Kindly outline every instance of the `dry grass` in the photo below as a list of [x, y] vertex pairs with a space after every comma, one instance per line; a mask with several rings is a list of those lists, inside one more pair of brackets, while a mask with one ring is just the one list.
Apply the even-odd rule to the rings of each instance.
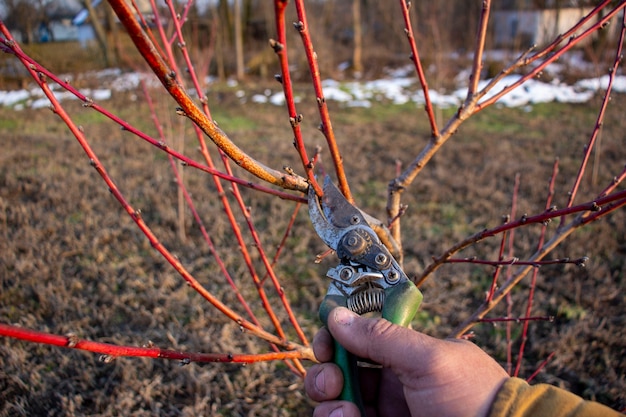
[[[0, 159], [0, 320], [33, 328], [108, 342], [141, 345], [149, 340], [162, 347], [208, 352], [250, 352], [266, 350], [210, 309], [154, 251], [106, 190], [78, 146], [49, 111], [14, 112], [0, 108], [0, 127], [3, 149]], [[312, 407], [301, 390], [301, 383], [280, 363], [249, 365], [190, 365], [142, 359], [118, 359], [109, 364], [98, 362], [98, 356], [3, 339], [0, 343], [0, 416], [27, 415], [303, 415]], [[485, 226], [497, 224], [509, 208], [514, 175], [521, 172], [520, 213], [541, 212], [554, 156], [562, 158], [556, 204], [562, 207], [598, 105], [597, 101], [586, 105], [541, 105], [529, 113], [508, 109], [493, 109], [468, 122], [422, 175], [404, 201], [411, 206], [403, 221], [407, 273], [415, 273], [450, 244]], [[555, 315], [555, 323], [533, 323], [522, 376], [528, 376], [551, 350], [557, 354], [539, 378], [618, 408], [626, 407], [626, 383], [624, 285], [626, 270], [626, 218], [624, 209], [574, 235], [554, 256], [592, 257], [586, 270], [563, 265], [542, 268], [534, 313]], [[236, 304], [188, 215], [186, 241], [180, 241], [177, 234], [176, 189], [164, 156], [77, 105], [70, 105], [114, 179], [161, 239], [204, 284], [232, 305]], [[359, 204], [374, 215], [383, 216], [387, 181], [393, 176], [395, 160], [416, 154], [427, 137], [427, 127], [420, 111], [413, 108], [377, 106], [372, 109], [332, 109], [340, 144], [346, 155], [347, 170]], [[227, 89], [213, 105], [223, 128], [237, 141], [271, 166], [298, 165], [284, 111], [269, 106], [241, 105]], [[490, 279], [490, 269], [473, 266], [447, 266], [424, 285], [425, 302], [414, 326], [438, 337], [445, 335], [479, 304]], [[317, 330], [316, 310], [326, 286], [323, 275], [328, 264], [315, 265], [312, 260], [323, 248], [302, 212], [277, 270], [309, 336]], [[247, 277], [208, 177], [186, 169], [187, 182], [233, 276], [244, 283]], [[620, 171], [626, 158], [623, 133], [626, 125], [620, 113], [626, 97], [615, 96], [603, 132], [597, 187], [585, 180], [586, 197]], [[294, 204], [246, 192], [258, 228], [268, 249], [279, 241]], [[503, 327], [477, 326], [476, 342], [503, 362], [504, 350]], [[120, 96], [108, 104], [134, 124], [150, 129], [145, 105]], [[539, 228], [531, 227], [519, 232], [516, 251], [522, 257], [533, 249]], [[322, 143], [312, 114], [305, 112], [306, 138]], [[493, 257], [497, 241], [488, 241], [464, 254]], [[520, 315], [526, 293], [524, 283], [512, 297]]]

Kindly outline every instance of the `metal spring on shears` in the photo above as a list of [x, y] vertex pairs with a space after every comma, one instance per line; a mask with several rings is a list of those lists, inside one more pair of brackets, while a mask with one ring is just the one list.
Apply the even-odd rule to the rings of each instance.
[[370, 312], [382, 312], [385, 296], [384, 290], [380, 288], [371, 287], [353, 294], [347, 299], [347, 308], [360, 315]]

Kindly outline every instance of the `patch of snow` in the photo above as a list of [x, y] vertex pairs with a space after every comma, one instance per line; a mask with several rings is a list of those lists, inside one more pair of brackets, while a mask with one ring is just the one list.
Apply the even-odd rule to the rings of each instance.
[[[574, 85], [579, 88], [594, 91], [606, 90], [609, 82], [609, 75], [603, 75], [603, 76], [596, 78], [580, 80]], [[622, 93], [626, 92], [626, 76], [622, 75], [619, 75], [614, 78], [612, 87], [613, 91]]]
[[91, 94], [91, 98], [96, 101], [105, 101], [110, 99], [112, 95], [112, 93], [110, 89], [94, 89]]
[[269, 102], [274, 105], [279, 106], [281, 106], [285, 104], [285, 100], [284, 93], [282, 92], [277, 92], [269, 97]]
[[0, 105], [10, 107], [20, 102], [27, 100], [31, 95], [29, 91], [25, 90], [17, 90], [15, 91], [0, 91]]
[[[421, 87], [414, 74], [412, 64], [396, 69], [385, 69], [387, 76], [378, 80], [341, 82], [333, 79], [322, 80], [322, 86], [325, 99], [342, 103], [347, 107], [371, 107], [374, 102], [383, 102], [399, 105], [414, 103], [419, 106], [424, 105], [425, 101]], [[517, 87], [498, 100], [499, 104], [509, 107], [518, 107], [527, 108], [533, 104], [550, 102], [581, 103], [590, 100], [594, 95], [606, 89], [609, 81], [608, 75], [595, 78], [583, 79], [572, 85], [563, 84], [558, 77], [567, 67], [585, 64], [580, 56], [572, 55], [568, 61], [564, 59], [553, 65], [550, 74], [553, 79], [550, 83], [532, 79]], [[109, 69], [81, 74], [75, 77], [79, 79], [87, 78], [96, 79], [101, 87], [96, 89], [82, 89], [81, 93], [96, 101], [106, 101], [119, 92], [129, 92], [133, 94], [144, 81], [150, 87], [159, 87], [160, 83], [153, 74], [124, 72], [119, 69]], [[0, 106], [12, 107], [17, 110], [27, 107], [40, 108], [50, 106], [49, 102], [40, 89], [32, 88], [12, 91], [0, 91]], [[456, 107], [465, 100], [467, 93], [467, 86], [470, 70], [463, 70], [454, 78], [458, 88], [451, 92], [430, 90], [430, 99], [433, 104], [442, 108]], [[254, 103], [281, 106], [285, 104], [284, 94], [267, 89], [261, 94], [254, 94], [248, 97], [249, 91], [239, 87], [234, 93], [241, 102], [245, 102], [249, 99]], [[489, 100], [504, 89], [520, 80], [521, 75], [510, 75], [501, 79], [480, 101]], [[77, 99], [72, 94], [64, 90], [55, 82], [49, 86], [59, 101]], [[613, 91], [626, 94], [626, 75], [616, 75], [613, 81]], [[487, 58], [503, 58], [503, 51], [491, 51]], [[240, 86], [236, 80], [229, 79], [227, 85], [234, 88]], [[480, 80], [479, 89], [485, 88], [492, 80]], [[207, 78], [206, 83], [214, 82], [215, 78]], [[300, 102], [300, 97], [296, 97], [296, 102]], [[69, 81], [72, 76], [65, 76]]]
[[268, 102], [268, 97], [267, 97], [264, 95], [260, 94], [256, 94], [252, 96], [251, 100], [255, 103], [264, 104]]
[[356, 107], [367, 108], [371, 108], [372, 104], [370, 101], [366, 100], [351, 100], [346, 103], [347, 107]]

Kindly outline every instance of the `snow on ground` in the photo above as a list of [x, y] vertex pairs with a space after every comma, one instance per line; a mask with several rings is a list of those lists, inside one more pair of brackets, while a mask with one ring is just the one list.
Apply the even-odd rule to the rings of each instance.
[[[388, 77], [370, 81], [348, 81], [342, 82], [329, 79], [323, 81], [322, 85], [326, 100], [339, 102], [348, 107], [370, 107], [376, 102], [388, 103], [396, 105], [411, 103], [421, 106], [425, 103], [424, 94], [417, 80], [407, 68], [401, 68], [387, 71]], [[499, 104], [509, 107], [519, 107], [548, 102], [579, 103], [588, 101], [596, 94], [606, 89], [609, 81], [608, 75], [596, 78], [583, 79], [572, 85], [563, 84], [558, 78], [558, 70], [550, 75], [556, 75], [552, 81], [548, 83], [532, 79], [527, 81], [498, 100]], [[80, 89], [81, 93], [97, 102], [107, 101], [116, 93], [138, 90], [141, 86], [142, 79], [151, 86], [159, 85], [154, 76], [129, 72], [125, 73], [118, 69], [111, 69], [82, 75], [80, 77], [95, 79], [102, 88], [94, 89]], [[20, 110], [26, 107], [39, 108], [50, 106], [49, 101], [38, 88], [10, 91], [0, 91], [0, 105]], [[460, 87], [452, 92], [429, 90], [430, 99], [433, 104], [442, 108], [455, 107], [461, 104], [465, 99], [467, 92], [466, 81], [470, 72], [462, 72], [454, 79]], [[282, 90], [273, 90], [267, 89], [261, 93], [248, 92], [235, 81], [229, 81], [228, 86], [235, 89], [235, 95], [243, 103], [250, 101], [254, 103], [282, 106], [285, 102]], [[482, 100], [488, 100], [505, 88], [517, 82], [521, 75], [510, 75], [498, 81]], [[613, 81], [613, 91], [626, 94], [626, 75], [617, 75]], [[61, 101], [75, 99], [72, 94], [63, 90], [57, 85], [53, 84], [52, 89], [57, 99]], [[488, 85], [492, 80], [483, 80], [478, 84], [481, 89]], [[66, 78], [73, 82], [71, 75]]]

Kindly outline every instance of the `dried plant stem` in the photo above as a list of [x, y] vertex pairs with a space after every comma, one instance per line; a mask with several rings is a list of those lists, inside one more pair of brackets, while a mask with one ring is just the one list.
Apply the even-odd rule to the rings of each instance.
[[300, 34], [312, 78], [312, 82], [316, 97], [321, 122], [320, 128], [326, 139], [327, 144], [334, 166], [339, 188], [348, 201], [354, 202], [346, 176], [342, 157], [337, 143], [332, 125], [328, 108], [323, 92], [317, 54], [315, 53], [308, 28], [308, 22], [303, 0], [296, 0], [295, 3], [297, 15], [299, 20], [294, 25]]
[[32, 330], [5, 324], [0, 324], [0, 336], [4, 336], [25, 341], [97, 353], [111, 357], [138, 357], [155, 358], [184, 361], [182, 363], [197, 362], [246, 363], [279, 360], [286, 360], [303, 359], [315, 361], [314, 355], [310, 347], [301, 347], [296, 350], [256, 354], [208, 353], [182, 352], [150, 346], [145, 347], [123, 346], [80, 339], [74, 335], [68, 335], [64, 336]]
[[233, 143], [217, 125], [198, 108], [178, 81], [176, 73], [171, 70], [135, 17], [133, 11], [124, 0], [108, 0], [111, 6], [126, 29], [137, 49], [142, 55], [152, 70], [157, 76], [172, 98], [177, 102], [185, 116], [191, 120], [221, 149], [239, 166], [261, 179], [270, 183], [284, 188], [306, 192], [308, 185], [307, 181], [301, 177], [272, 169], [255, 160]]

